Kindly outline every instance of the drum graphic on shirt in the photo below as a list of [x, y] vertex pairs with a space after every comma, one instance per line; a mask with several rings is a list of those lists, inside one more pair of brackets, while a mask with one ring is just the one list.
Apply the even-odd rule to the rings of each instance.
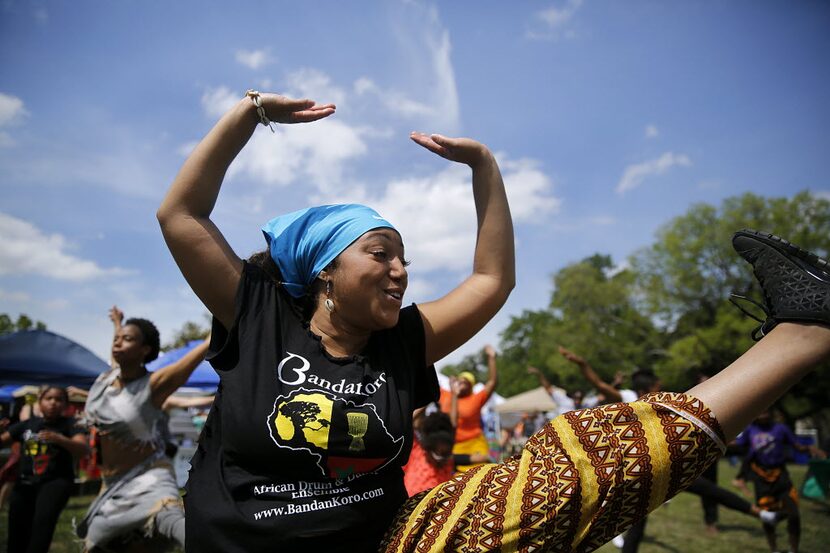
[[369, 419], [368, 414], [357, 412], [348, 412], [346, 415], [348, 423], [348, 433], [353, 438], [349, 447], [349, 451], [362, 451], [366, 448], [363, 439], [368, 429], [368, 423]]
[[357, 404], [350, 400], [330, 396], [327, 392], [300, 388], [275, 399], [273, 410], [268, 418], [268, 432], [276, 446], [291, 450], [300, 456], [310, 456], [320, 471], [321, 476], [338, 479], [376, 471], [387, 465], [401, 454], [404, 443], [404, 436], [392, 436], [373, 404]]

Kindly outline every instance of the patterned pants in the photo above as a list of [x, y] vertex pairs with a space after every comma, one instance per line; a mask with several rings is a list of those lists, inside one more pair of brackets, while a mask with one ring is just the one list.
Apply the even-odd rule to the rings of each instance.
[[547, 424], [527, 441], [522, 453], [500, 464], [480, 466], [438, 486], [412, 497], [402, 506], [380, 549], [389, 553], [453, 551], [464, 552], [503, 551], [592, 552], [693, 482], [725, 449], [722, 432], [712, 413], [695, 397], [674, 393], [654, 393], [630, 404], [620, 403], [565, 413]]

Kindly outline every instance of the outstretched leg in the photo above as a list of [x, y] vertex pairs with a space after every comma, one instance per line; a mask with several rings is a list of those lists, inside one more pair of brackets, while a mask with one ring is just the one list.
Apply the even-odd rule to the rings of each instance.
[[[384, 541], [382, 550], [400, 553], [448, 550], [535, 550], [589, 552], [597, 548], [689, 485], [725, 451], [724, 438], [731, 439], [830, 352], [830, 321], [830, 276], [819, 262], [806, 267], [811, 259], [806, 253], [798, 259], [790, 249], [780, 250], [750, 232], [745, 239], [736, 240], [736, 249], [753, 264], [766, 296], [771, 318], [764, 326], [766, 337], [726, 369], [685, 394], [655, 393], [629, 404], [620, 403], [587, 410], [573, 411], [556, 418], [529, 439], [521, 454], [501, 464], [477, 468], [410, 499], [399, 512]], [[797, 309], [786, 311], [777, 298], [811, 287], [809, 298], [818, 298], [821, 307], [803, 315]]]
[[731, 440], [761, 412], [766, 409], [821, 361], [830, 355], [830, 263], [775, 236], [747, 230], [735, 234], [733, 244], [737, 252], [753, 266], [755, 275], [762, 289], [768, 319], [760, 328], [764, 338], [728, 367], [709, 379], [697, 385], [688, 392], [704, 402], [715, 414], [727, 438]]

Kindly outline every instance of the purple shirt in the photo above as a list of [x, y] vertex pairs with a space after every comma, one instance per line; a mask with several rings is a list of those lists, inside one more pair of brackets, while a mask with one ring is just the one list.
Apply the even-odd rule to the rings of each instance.
[[795, 436], [787, 426], [781, 423], [775, 423], [768, 427], [763, 427], [756, 424], [752, 424], [736, 438], [736, 445], [749, 448], [749, 457], [759, 464], [765, 467], [773, 467], [785, 464], [788, 451], [788, 447], [797, 444]]

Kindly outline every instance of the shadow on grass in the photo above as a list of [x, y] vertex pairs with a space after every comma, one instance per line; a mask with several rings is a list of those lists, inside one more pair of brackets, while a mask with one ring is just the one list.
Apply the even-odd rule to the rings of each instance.
[[658, 539], [650, 537], [647, 535], [642, 538], [642, 543], [646, 543], [653, 547], [657, 548], [674, 553], [681, 553], [680, 550], [671, 545], [661, 541]]
[[733, 524], [718, 524], [717, 527], [719, 531], [719, 535], [727, 532], [741, 532], [753, 536], [757, 535], [759, 531], [762, 527], [760, 521], [756, 526], [752, 526]]

